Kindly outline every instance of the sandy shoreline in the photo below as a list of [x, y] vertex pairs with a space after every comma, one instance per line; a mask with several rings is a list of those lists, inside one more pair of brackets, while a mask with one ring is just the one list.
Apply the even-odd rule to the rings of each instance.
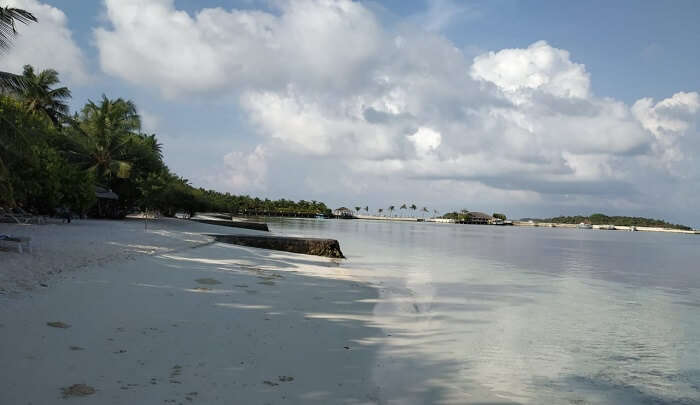
[[115, 261], [129, 259], [139, 255], [159, 253], [211, 243], [213, 239], [201, 233], [217, 228], [175, 219], [162, 219], [155, 221], [149, 221], [149, 229], [145, 230], [144, 222], [140, 220], [111, 221], [107, 220], [75, 220], [69, 224], [52, 223], [44, 225], [21, 225], [0, 223], [0, 233], [32, 238], [33, 254], [17, 254], [6, 246], [0, 252], [2, 263], [0, 267], [0, 295], [41, 288], [41, 284], [46, 284], [58, 274], [69, 272], [88, 266], [104, 264]]
[[[137, 403], [379, 403], [380, 388], [372, 383], [372, 373], [383, 330], [369, 322], [377, 290], [356, 280], [330, 259], [219, 244], [200, 234], [218, 227], [166, 219], [153, 222], [145, 233], [141, 221], [77, 221], [70, 225], [2, 226], [0, 232], [31, 236], [35, 242], [33, 255], [0, 251], [0, 275], [5, 294], [0, 294], [0, 363], [7, 365], [0, 373], [0, 403], [55, 403], [62, 398], [62, 388], [85, 383], [96, 391], [80, 400], [85, 403], [106, 404]], [[69, 328], [51, 327], [47, 322], [61, 322]]]

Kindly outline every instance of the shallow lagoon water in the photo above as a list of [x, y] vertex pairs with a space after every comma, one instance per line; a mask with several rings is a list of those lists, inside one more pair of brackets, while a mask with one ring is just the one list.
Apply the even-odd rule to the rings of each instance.
[[348, 260], [340, 265], [363, 276], [381, 289], [370, 322], [381, 326], [386, 333], [373, 374], [384, 403], [597, 404], [699, 404], [700, 396], [700, 237], [692, 235], [549, 228], [529, 228], [350, 220], [266, 219], [274, 233], [337, 238]]

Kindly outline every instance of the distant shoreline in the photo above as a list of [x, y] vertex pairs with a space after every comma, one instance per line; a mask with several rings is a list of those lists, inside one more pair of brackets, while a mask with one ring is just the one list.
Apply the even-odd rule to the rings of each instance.
[[[680, 233], [683, 234], [700, 234], [700, 230], [687, 230], [670, 228], [656, 227], [634, 226], [610, 225], [592, 225], [591, 230], [631, 231], [648, 232]], [[427, 218], [427, 219], [412, 217], [392, 217], [361, 215], [356, 215], [351, 218], [346, 219], [377, 220], [403, 222], [424, 222], [450, 224], [457, 224], [454, 220], [439, 218]], [[559, 228], [577, 228], [579, 224], [572, 224], [548, 222], [513, 221], [513, 226], [526, 227]], [[489, 225], [492, 226], [503, 226], [501, 225]]]

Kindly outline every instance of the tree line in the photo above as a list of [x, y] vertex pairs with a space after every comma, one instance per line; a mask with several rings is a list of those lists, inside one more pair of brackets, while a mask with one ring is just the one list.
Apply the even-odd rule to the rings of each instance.
[[605, 225], [628, 226], [651, 227], [655, 227], [672, 229], [693, 230], [688, 226], [678, 224], [674, 224], [658, 219], [640, 217], [618, 216], [609, 216], [599, 213], [588, 216], [561, 216], [552, 218], [542, 219], [541, 222], [546, 222], [568, 224], [588, 223], [592, 225]]
[[4, 86], [0, 99], [0, 205], [7, 207], [19, 206], [34, 213], [52, 214], [59, 208], [67, 208], [77, 213], [86, 214], [96, 205], [95, 186], [113, 190], [119, 196], [117, 215], [121, 216], [134, 209], [159, 211], [169, 216], [181, 211], [190, 213], [205, 211], [240, 213], [327, 214], [329, 210], [323, 203], [315, 201], [272, 200], [233, 195], [191, 186], [188, 180], [173, 173], [163, 162], [162, 146], [155, 135], [142, 132], [141, 121], [134, 103], [121, 98], [113, 99], [103, 96], [99, 101], [89, 101], [80, 111], [70, 115], [67, 103], [71, 96], [69, 88], [59, 86], [58, 72], [49, 69], [37, 73], [31, 66], [26, 66], [21, 77], [25, 86]]
[[[459, 211], [455, 211], [444, 214], [441, 218], [454, 220], [458, 222], [463, 221], [469, 221], [474, 217], [473, 213], [465, 209]], [[494, 218], [499, 219], [504, 221], [507, 220], [507, 215], [500, 213], [493, 213], [491, 216]]]
[[[430, 213], [430, 210], [425, 206], [419, 209], [419, 207], [415, 204], [409, 205], [405, 203], [398, 208], [401, 210], [406, 210], [406, 212], [410, 209], [415, 214], [416, 210], [422, 213], [420, 214], [423, 216]], [[383, 216], [385, 212], [389, 212], [388, 216], [393, 216], [393, 212], [397, 209], [395, 205], [391, 205], [385, 209], [383, 208], [378, 208], [376, 212], [379, 216]], [[354, 207], [356, 214], [360, 214], [363, 209], [366, 215], [369, 215], [370, 209], [369, 205], [364, 207], [359, 206]], [[438, 214], [438, 210], [433, 210], [433, 212], [436, 216]], [[402, 215], [403, 217], [403, 211], [401, 211]]]
[[[122, 216], [133, 210], [157, 210], [169, 216], [182, 211], [192, 214], [199, 211], [265, 214], [329, 214], [330, 210], [322, 202], [261, 199], [193, 187], [188, 180], [173, 173], [164, 163], [162, 149], [156, 135], [142, 132], [141, 119], [133, 102], [122, 98], [111, 99], [103, 95], [98, 101], [89, 101], [78, 111], [71, 114], [68, 103], [71, 98], [71, 90], [61, 85], [58, 72], [50, 68], [37, 73], [32, 66], [26, 65], [21, 74], [0, 71], [0, 207], [19, 207], [38, 214], [53, 214], [59, 209], [87, 215], [96, 205], [96, 187], [114, 191], [119, 196], [113, 216]], [[29, 24], [38, 22], [36, 17], [25, 10], [9, 7], [0, 7], [0, 55], [11, 47], [18, 23]]]

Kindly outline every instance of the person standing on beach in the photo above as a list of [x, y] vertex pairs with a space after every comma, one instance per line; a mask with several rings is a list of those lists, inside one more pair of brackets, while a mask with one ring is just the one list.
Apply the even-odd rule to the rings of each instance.
[[67, 207], [62, 207], [59, 212], [59, 217], [62, 218], [62, 223], [71, 223], [72, 217], [70, 209], [66, 208]]

